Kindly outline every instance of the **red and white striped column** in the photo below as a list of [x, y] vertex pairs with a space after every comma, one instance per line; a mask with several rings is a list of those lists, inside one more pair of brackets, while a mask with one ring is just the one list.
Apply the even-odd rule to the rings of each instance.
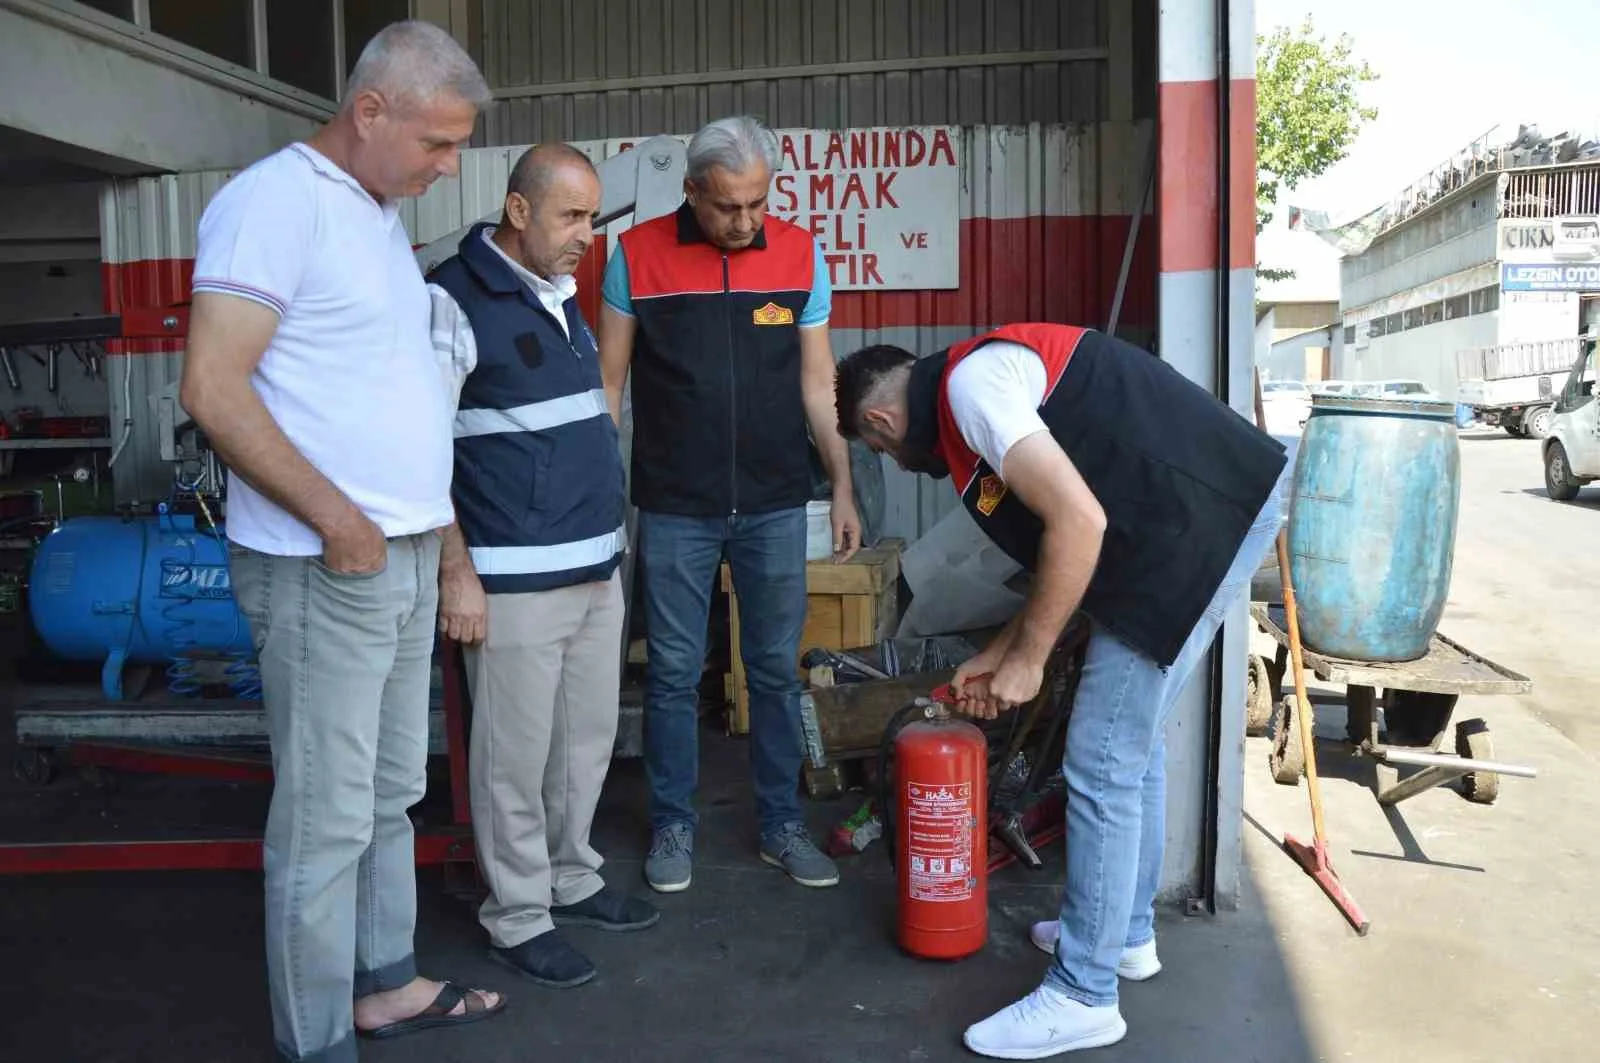
[[[1162, 0], [1159, 17], [1157, 342], [1159, 355], [1253, 420], [1255, 155], [1254, 0]], [[1169, 815], [1163, 893], [1171, 899], [1205, 896], [1214, 888], [1219, 908], [1236, 905], [1241, 864], [1245, 676], [1250, 630], [1247, 603], [1241, 602], [1230, 614], [1212, 654], [1198, 668], [1173, 710], [1168, 736]], [[1221, 652], [1220, 684], [1213, 688], [1214, 656]], [[1213, 724], [1220, 728], [1220, 743], [1214, 742]]]

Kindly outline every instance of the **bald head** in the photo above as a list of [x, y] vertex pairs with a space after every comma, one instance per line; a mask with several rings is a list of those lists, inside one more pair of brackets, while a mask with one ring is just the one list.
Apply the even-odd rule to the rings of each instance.
[[509, 179], [501, 223], [493, 239], [508, 255], [537, 275], [547, 279], [573, 273], [593, 242], [593, 226], [599, 211], [601, 189], [594, 166], [584, 154], [567, 144], [558, 142], [535, 146], [523, 154], [514, 166]]
[[518, 194], [537, 210], [548, 190], [563, 171], [570, 168], [595, 177], [594, 166], [587, 156], [567, 143], [555, 142], [535, 146], [524, 153], [513, 167], [508, 181], [507, 195]]

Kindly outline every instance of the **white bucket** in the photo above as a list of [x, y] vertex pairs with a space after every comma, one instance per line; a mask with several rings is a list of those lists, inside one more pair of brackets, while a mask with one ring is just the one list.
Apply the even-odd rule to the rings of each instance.
[[826, 560], [833, 555], [833, 536], [831, 524], [831, 500], [814, 500], [807, 503], [806, 509], [807, 525], [806, 548], [806, 557], [808, 561]]

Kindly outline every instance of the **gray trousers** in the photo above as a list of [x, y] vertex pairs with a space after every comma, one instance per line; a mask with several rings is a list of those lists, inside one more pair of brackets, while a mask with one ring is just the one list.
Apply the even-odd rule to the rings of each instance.
[[619, 712], [621, 633], [624, 608], [618, 575], [608, 580], [531, 593], [488, 595], [487, 639], [464, 653], [472, 704], [469, 772], [472, 818], [480, 869], [491, 891], [480, 910], [480, 920], [495, 947], [510, 948], [552, 929], [550, 906], [576, 904], [602, 889], [601, 857], [589, 843], [592, 824], [613, 751]]
[[352, 1000], [405, 985], [417, 976], [412, 940], [417, 906], [412, 826], [407, 810], [424, 796], [432, 651], [436, 630], [439, 536], [432, 532], [389, 540], [387, 566], [376, 575], [336, 575], [317, 558], [276, 556], [231, 546], [230, 561], [234, 596], [251, 626], [259, 658], [275, 783], [264, 837], [267, 967], [275, 1040], [288, 1060], [343, 1063], [357, 1059]]

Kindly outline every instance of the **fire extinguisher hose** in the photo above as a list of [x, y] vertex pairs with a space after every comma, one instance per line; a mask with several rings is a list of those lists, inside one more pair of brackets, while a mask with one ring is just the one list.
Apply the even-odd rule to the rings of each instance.
[[926, 706], [919, 698], [898, 709], [886, 726], [880, 742], [877, 761], [877, 799], [878, 811], [883, 830], [884, 850], [891, 867], [895, 864], [896, 847], [894, 806], [892, 802], [893, 789], [890, 778], [890, 761], [896, 736], [912, 717], [925, 715]]

